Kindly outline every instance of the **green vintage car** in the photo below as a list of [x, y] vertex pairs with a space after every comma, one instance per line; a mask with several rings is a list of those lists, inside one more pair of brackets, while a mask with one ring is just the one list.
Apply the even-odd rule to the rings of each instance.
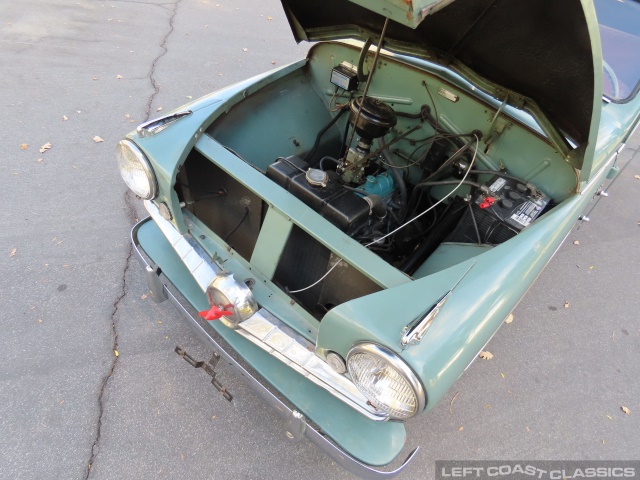
[[198, 362], [178, 347], [180, 356], [211, 374], [213, 384], [229, 401], [233, 398], [216, 377], [215, 364], [221, 357], [284, 417], [289, 439], [306, 437], [348, 470], [367, 478], [391, 477], [401, 471], [418, 451], [416, 447], [397, 470], [378, 469], [396, 458], [405, 445], [405, 421], [432, 408], [477, 356], [529, 288], [597, 194], [606, 177], [616, 173], [616, 159], [638, 121], [640, 66], [640, 5], [634, 1], [589, 0], [281, 0], [296, 40], [315, 42], [305, 59], [228, 87], [143, 124], [118, 144], [117, 155], [121, 176], [151, 214], [132, 229], [132, 242], [146, 272], [150, 294], [158, 303], [169, 298], [215, 353], [209, 363]]

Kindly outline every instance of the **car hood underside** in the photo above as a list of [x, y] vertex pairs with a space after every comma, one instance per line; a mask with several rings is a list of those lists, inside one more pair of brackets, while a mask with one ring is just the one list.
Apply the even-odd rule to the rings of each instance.
[[[366, 0], [281, 0], [296, 40], [317, 41], [344, 38], [375, 41], [381, 33], [386, 16], [390, 18], [384, 42], [385, 49], [427, 59], [454, 69], [494, 95], [520, 108], [539, 109], [559, 131], [577, 145], [584, 146], [588, 143], [594, 110], [600, 106], [593, 100], [602, 98], [595, 90], [601, 88], [600, 44], [596, 18], [592, 5], [576, 0], [541, 0], [535, 1], [509, 0]], [[579, 159], [573, 166], [582, 167]]]

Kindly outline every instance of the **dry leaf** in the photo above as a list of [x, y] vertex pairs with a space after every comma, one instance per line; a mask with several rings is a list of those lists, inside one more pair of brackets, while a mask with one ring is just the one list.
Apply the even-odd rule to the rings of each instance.
[[621, 406], [621, 409], [625, 414], [630, 415], [631, 413], [630, 409], [625, 406]]
[[163, 109], [163, 107], [157, 107], [156, 111], [162, 111]]
[[564, 307], [565, 309], [569, 308], [570, 304], [568, 301], [565, 301], [564, 303]]
[[267, 18], [268, 21], [271, 21], [272, 19], [271, 15], [270, 17], [269, 15]]
[[96, 135], [96, 136], [93, 137], [93, 141], [97, 143], [100, 143], [105, 141], [100, 137]]
[[118, 351], [114, 349], [114, 354], [117, 358], [119, 355]]
[[450, 413], [452, 413], [452, 405], [454, 401], [458, 395], [459, 394], [459, 390], [458, 392], [456, 392], [450, 402], [450, 406], [449, 407]]
[[37, 158], [36, 160], [38, 163], [42, 163], [43, 162], [43, 158]]
[[491, 408], [490, 404], [486, 404], [485, 407], [486, 408]]
[[610, 415], [606, 415], [606, 417], [610, 420], [612, 420], [612, 417]]
[[14, 257], [16, 255], [17, 249], [18, 248], [13, 248], [10, 253], [10, 257]]
[[52, 148], [52, 144], [51, 143], [47, 143], [43, 145], [39, 150], [40, 153], [43, 153], [48, 150]]
[[488, 351], [481, 351], [479, 355], [480, 358], [483, 359], [488, 360], [493, 358], [494, 357], [492, 353]]
[[147, 298], [147, 294], [142, 294], [140, 298], [143, 300], [145, 300]]
[[504, 373], [502, 373], [501, 371], [501, 375], [504, 380], [505, 377]]
[[589, 266], [589, 270], [593, 270], [595, 268], [592, 264], [592, 266]]
[[24, 143], [20, 145], [20, 147], [23, 151], [24, 150], [28, 149], [28, 144]]
[[130, 113], [129, 115], [128, 113], [124, 115], [126, 119], [127, 118], [131, 118]]
[[42, 319], [38, 319], [38, 323], [42, 323], [43, 320]]
[[116, 79], [122, 79], [125, 78], [121, 75], [116, 75]]
[[243, 50], [242, 48], [243, 52], [248, 52], [248, 48], [243, 48]]
[[602, 440], [602, 444], [605, 444], [605, 440], [603, 438]]
[[514, 318], [513, 312], [512, 314], [511, 312], [505, 320], [505, 323], [509, 324], [513, 322]]
[[576, 240], [572, 243], [575, 245], [579, 245], [581, 243], [577, 240]]
[[158, 324], [162, 324], [163, 322], [158, 320], [157, 322]]
[[464, 427], [462, 426], [461, 425], [458, 429], [458, 431], [463, 431]]
[[634, 178], [640, 180], [640, 175], [634, 175]]
[[68, 119], [69, 118], [65, 115], [63, 115], [63, 121], [67, 121]]
[[99, 79], [97, 78], [99, 77], [92, 77], [92, 81], [93, 79], [94, 81]]

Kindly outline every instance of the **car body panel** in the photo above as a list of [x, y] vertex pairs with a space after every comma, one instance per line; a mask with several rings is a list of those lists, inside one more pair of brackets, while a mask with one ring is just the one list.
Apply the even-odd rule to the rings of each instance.
[[[536, 117], [549, 119], [560, 134], [564, 133], [583, 149], [573, 152], [569, 160], [588, 175], [591, 169], [590, 159], [593, 153], [602, 95], [602, 57], [598, 24], [593, 3], [587, 0], [522, 2], [517, 0], [485, 0], [472, 2], [457, 0], [430, 14], [409, 20], [409, 25], [391, 24], [385, 38], [385, 48], [444, 65], [460, 74], [495, 97], [536, 113]], [[378, 38], [382, 29], [387, 1], [358, 2], [361, 6], [339, 0], [321, 4], [302, 0], [282, 0], [296, 40], [320, 41], [344, 38]], [[561, 147], [560, 136], [556, 136], [557, 146]], [[416, 3], [407, 2], [409, 10]]]
[[[166, 206], [176, 231], [197, 240], [207, 260], [234, 274], [238, 282], [248, 279], [257, 304], [314, 345], [319, 360], [334, 352], [345, 358], [356, 343], [367, 341], [388, 347], [417, 375], [426, 391], [426, 411], [432, 408], [479, 353], [526, 292], [589, 205], [613, 165], [624, 142], [639, 122], [640, 97], [618, 104], [602, 100], [602, 62], [598, 27], [592, 2], [573, 0], [558, 8], [573, 9], [579, 30], [579, 65], [541, 63], [540, 71], [527, 80], [504, 71], [498, 51], [459, 50], [460, 56], [443, 56], [443, 50], [424, 43], [411, 45], [393, 40], [380, 52], [379, 63], [367, 84], [369, 96], [390, 104], [400, 114], [394, 134], [409, 131], [426, 106], [433, 109], [437, 127], [453, 135], [477, 131], [472, 163], [494, 172], [505, 168], [510, 174], [536, 185], [557, 204], [513, 237], [497, 245], [467, 243], [443, 242], [411, 276], [339, 229], [294, 194], [275, 184], [265, 173], [274, 160], [287, 156], [303, 157], [317, 143], [316, 134], [334, 115], [329, 112], [333, 99], [346, 99], [329, 83], [328, 73], [343, 60], [355, 66], [364, 54], [370, 66], [374, 51], [358, 40], [377, 33], [382, 20], [374, 15], [366, 28], [304, 28], [293, 12], [302, 4], [287, 0], [289, 19], [297, 38], [324, 39], [349, 36], [346, 42], [324, 41], [313, 46], [305, 59], [226, 88], [175, 110], [189, 112], [157, 133], [145, 136], [133, 131], [129, 136], [151, 160], [157, 179], [159, 194], [152, 202]], [[402, 423], [371, 421], [218, 321], [209, 325], [277, 391], [316, 425], [314, 433], [325, 435], [356, 460], [372, 465], [386, 465], [401, 452], [406, 438]], [[201, 219], [174, 187], [194, 156], [262, 201], [259, 231], [250, 255], [243, 256], [231, 241]], [[369, 293], [328, 307], [320, 316], [294, 295], [298, 287], [279, 283], [275, 278], [290, 237], [298, 229], [332, 254], [326, 268], [347, 267], [377, 288]], [[208, 298], [153, 221], [137, 226], [140, 245], [176, 289], [198, 310], [209, 309]], [[403, 25], [419, 29], [431, 22], [420, 17], [444, 7], [432, 19], [464, 0], [409, 2], [374, 0], [366, 5], [374, 11], [404, 16]], [[526, 82], [558, 74], [571, 69], [570, 79], [586, 81], [572, 92], [553, 90], [555, 79], [537, 89]], [[400, 343], [406, 329], [429, 317], [425, 335], [412, 344]], [[321, 149], [341, 139], [337, 126], [320, 143]], [[434, 198], [447, 199], [452, 189], [441, 185], [432, 189]], [[406, 182], [417, 184], [425, 172], [407, 169]], [[514, 6], [513, 0], [481, 1], [478, 5]], [[487, 65], [472, 71], [470, 61], [476, 53]], [[480, 174], [478, 182], [490, 182], [491, 174]], [[465, 185], [457, 192], [463, 197], [472, 190]]]
[[[367, 419], [297, 373], [293, 376], [290, 369], [279, 361], [254, 345], [219, 322], [209, 322], [210, 326], [246, 361], [264, 378], [308, 418], [322, 427], [322, 431], [359, 460], [371, 465], [386, 465], [394, 459], [405, 445], [405, 429], [403, 424], [395, 422], [377, 422]], [[162, 272], [186, 299], [198, 310], [209, 309], [209, 304], [207, 298], [154, 222], [148, 220], [138, 229], [138, 239], [143, 250], [156, 264], [162, 266]], [[352, 435], [355, 430], [359, 435]], [[236, 266], [235, 271], [241, 270]]]

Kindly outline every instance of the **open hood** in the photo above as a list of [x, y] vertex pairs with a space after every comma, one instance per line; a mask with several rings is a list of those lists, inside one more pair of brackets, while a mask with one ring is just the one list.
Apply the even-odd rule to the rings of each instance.
[[364, 40], [371, 37], [375, 43], [380, 34], [386, 17], [391, 18], [384, 43], [385, 49], [427, 59], [453, 69], [489, 93], [518, 107], [541, 113], [562, 136], [579, 146], [567, 157], [578, 168], [583, 167], [583, 159], [593, 147], [599, 118], [601, 98], [601, 50], [597, 22], [592, 3], [585, 0], [292, 0], [281, 0], [297, 41], [315, 41], [348, 38]]

